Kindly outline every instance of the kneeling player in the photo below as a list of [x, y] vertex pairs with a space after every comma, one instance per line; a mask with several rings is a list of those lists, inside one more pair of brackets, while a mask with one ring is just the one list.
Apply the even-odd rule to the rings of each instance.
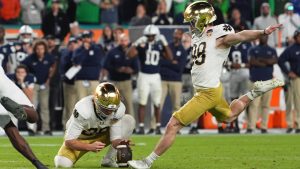
[[104, 82], [98, 85], [93, 96], [88, 96], [80, 100], [75, 106], [73, 114], [67, 122], [64, 142], [54, 159], [55, 165], [57, 167], [72, 167], [83, 155], [89, 151], [96, 152], [103, 150], [107, 146], [111, 144], [106, 155], [102, 161], [101, 166], [108, 167], [118, 167], [116, 160], [117, 151], [116, 148], [120, 143], [120, 142], [129, 138], [132, 133], [135, 126], [135, 121], [133, 117], [129, 115], [125, 115], [125, 106], [120, 100], [120, 94], [117, 88], [111, 83]]

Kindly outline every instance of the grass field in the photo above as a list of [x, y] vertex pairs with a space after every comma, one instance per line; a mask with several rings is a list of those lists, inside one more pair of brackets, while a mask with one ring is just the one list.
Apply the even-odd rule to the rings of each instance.
[[[202, 134], [195, 136], [182, 135], [178, 137], [174, 146], [153, 165], [153, 169], [300, 169], [300, 135], [222, 135]], [[62, 142], [62, 137], [26, 137], [29, 143], [38, 157], [51, 168], [54, 168], [53, 163], [53, 158], [57, 152]], [[18, 169], [33, 168], [29, 162], [15, 151], [6, 137], [0, 137], [0, 169]], [[149, 154], [159, 138], [158, 136], [133, 136], [133, 142], [137, 145], [133, 147], [133, 153], [134, 159], [139, 159]], [[75, 166], [75, 168], [85, 169], [92, 168], [99, 168], [100, 159], [104, 156], [105, 151], [98, 153], [89, 153], [82, 157]]]

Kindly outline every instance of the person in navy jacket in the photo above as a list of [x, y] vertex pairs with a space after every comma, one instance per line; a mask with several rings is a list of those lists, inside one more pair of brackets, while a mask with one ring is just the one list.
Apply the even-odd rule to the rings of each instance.
[[300, 133], [300, 79], [300, 29], [299, 29], [294, 32], [294, 36], [295, 43], [292, 45], [286, 48], [284, 52], [280, 55], [278, 63], [282, 71], [288, 78], [290, 83], [288, 84], [287, 89], [287, 99], [286, 118], [288, 126], [287, 133], [292, 133], [294, 124], [293, 120], [292, 105], [294, 105], [296, 111], [295, 122], [296, 133]]
[[[259, 40], [259, 45], [249, 49], [249, 55], [250, 61], [249, 59], [250, 69], [250, 80], [252, 83], [252, 86], [255, 81], [262, 81], [269, 80], [273, 78], [273, 65], [277, 63], [277, 59], [278, 61], [276, 50], [267, 44], [268, 40], [268, 36], [262, 36]], [[256, 126], [257, 116], [259, 112], [262, 118], [261, 125], [261, 133], [267, 133], [267, 129], [269, 109], [269, 105], [272, 94], [272, 90], [265, 93], [261, 96], [254, 100], [249, 104], [248, 120], [247, 133], [252, 133]]]
[[73, 61], [73, 65], [77, 66], [81, 65], [81, 70], [76, 74], [75, 81], [75, 86], [77, 94], [77, 98], [80, 99], [89, 95], [93, 93], [93, 91], [97, 86], [99, 84], [100, 74], [102, 66], [103, 61], [105, 57], [104, 51], [103, 50], [100, 46], [93, 43], [92, 38], [92, 32], [90, 31], [84, 31], [82, 34], [83, 44], [79, 48], [75, 50], [72, 61]]
[[33, 50], [33, 54], [29, 55], [23, 62], [23, 64], [27, 66], [29, 71], [29, 73], [33, 74], [36, 78], [37, 80], [34, 89], [34, 103], [37, 108], [38, 104], [40, 107], [40, 114], [42, 123], [42, 127], [41, 129], [44, 133], [46, 135], [52, 135], [51, 128], [50, 130], [49, 97], [49, 83], [56, 69], [55, 60], [53, 56], [47, 53], [47, 43], [43, 40], [39, 40], [34, 43]]
[[72, 113], [77, 100], [77, 96], [75, 87], [74, 83], [75, 83], [74, 77], [73, 79], [68, 79], [65, 75], [66, 72], [73, 66], [72, 59], [74, 51], [79, 47], [78, 39], [74, 37], [70, 37], [67, 47], [67, 48], [61, 50], [60, 67], [59, 71], [63, 85], [63, 89], [64, 107], [62, 121], [62, 122], [64, 129], [66, 128], [66, 124]]
[[126, 34], [121, 34], [119, 38], [120, 42], [119, 46], [116, 47], [109, 51], [104, 62], [104, 69], [108, 71], [109, 77], [109, 79], [119, 90], [124, 99], [124, 103], [126, 107], [126, 113], [130, 114], [134, 116], [133, 104], [132, 95], [133, 92], [132, 79], [131, 80], [132, 75], [137, 73], [139, 69], [139, 65], [138, 58], [130, 58], [126, 55], [126, 51], [128, 50], [130, 43], [129, 38]]

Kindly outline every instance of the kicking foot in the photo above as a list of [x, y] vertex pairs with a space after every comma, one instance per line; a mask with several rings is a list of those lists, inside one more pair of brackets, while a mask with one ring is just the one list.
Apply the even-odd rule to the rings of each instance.
[[148, 165], [145, 160], [130, 160], [132, 161], [128, 161], [128, 164], [131, 168], [136, 169], [150, 169], [151, 167], [151, 165]]
[[25, 111], [25, 110], [22, 105], [19, 104], [7, 97], [2, 97], [0, 100], [1, 105], [7, 110], [13, 114], [18, 120], [25, 120], [27, 119], [27, 115]]
[[253, 98], [255, 98], [262, 95], [263, 94], [273, 89], [284, 85], [284, 81], [275, 78], [270, 80], [264, 81], [258, 81], [254, 83], [254, 86], [252, 90], [251, 91], [251, 96], [252, 94]]

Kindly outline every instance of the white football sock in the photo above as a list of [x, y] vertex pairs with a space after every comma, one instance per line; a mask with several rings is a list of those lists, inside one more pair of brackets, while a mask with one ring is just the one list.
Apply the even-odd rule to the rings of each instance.
[[149, 165], [147, 166], [151, 166], [154, 161], [159, 157], [155, 152], [152, 152], [149, 156], [145, 158], [145, 162]]

